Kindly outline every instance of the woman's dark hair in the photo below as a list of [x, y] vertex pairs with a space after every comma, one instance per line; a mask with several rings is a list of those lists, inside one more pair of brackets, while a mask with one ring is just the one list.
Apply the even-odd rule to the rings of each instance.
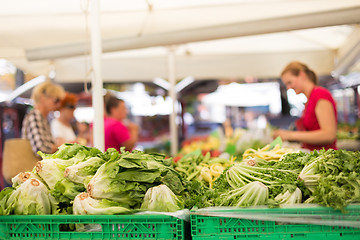
[[104, 98], [105, 110], [107, 114], [111, 114], [111, 110], [114, 108], [118, 107], [118, 104], [121, 102], [125, 102], [121, 99], [118, 99], [118, 98], [112, 95], [105, 95]]
[[300, 74], [300, 71], [303, 71], [314, 84], [316, 85], [318, 84], [318, 80], [317, 76], [314, 71], [313, 71], [306, 65], [300, 62], [296, 61], [289, 63], [284, 69], [281, 74], [282, 77], [285, 73], [290, 72], [292, 75], [297, 76]]

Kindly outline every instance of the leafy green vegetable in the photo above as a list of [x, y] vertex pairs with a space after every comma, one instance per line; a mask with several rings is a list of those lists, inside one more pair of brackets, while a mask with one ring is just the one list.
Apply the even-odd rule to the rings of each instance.
[[55, 153], [51, 154], [45, 154], [39, 151], [39, 154], [43, 160], [39, 161], [36, 166], [36, 173], [42, 178], [49, 188], [49, 189], [53, 189], [58, 181], [64, 180], [64, 173], [66, 168], [79, 163], [93, 157], [95, 157], [98, 155], [103, 156], [103, 155], [107, 156], [107, 154], [102, 154], [101, 151], [96, 148], [91, 148], [87, 147], [77, 144], [62, 144]]
[[201, 150], [197, 150], [187, 154], [174, 164], [175, 170], [177, 170], [180, 175], [186, 180], [191, 181], [195, 179], [212, 188], [214, 182], [221, 174], [226, 167], [234, 163], [235, 157], [229, 157], [226, 158], [222, 157], [212, 157], [209, 151], [204, 156]]
[[[7, 204], [8, 199], [15, 189], [14, 187], [5, 187], [0, 193], [0, 215], [9, 215], [11, 210], [12, 210]], [[11, 205], [10, 203], [9, 205]]]
[[248, 165], [238, 163], [231, 166], [225, 174], [226, 174], [226, 179], [229, 184], [232, 188], [238, 188], [243, 186], [254, 181], [259, 181], [266, 184], [275, 184], [276, 182], [282, 180], [275, 177], [269, 173], [267, 173], [267, 169], [253, 166], [246, 166]]
[[58, 181], [60, 181], [64, 179], [64, 175], [65, 169], [73, 164], [73, 161], [69, 160], [55, 159], [45, 159], [40, 161], [39, 161], [36, 166], [36, 172], [44, 181], [47, 185], [49, 189], [53, 189]]
[[97, 170], [106, 160], [118, 158], [120, 154], [115, 150], [110, 150], [103, 153], [96, 148], [91, 148], [76, 144], [63, 144], [54, 154], [44, 154], [40, 152], [38, 153], [42, 156], [43, 160], [39, 161], [35, 169], [35, 173], [41, 178], [50, 190], [50, 192], [56, 199], [59, 203], [60, 211], [67, 212], [67, 209], [71, 209], [71, 203], [75, 197], [77, 195], [85, 190], [88, 183]]
[[59, 202], [63, 203], [67, 206], [69, 206], [70, 205], [72, 200], [80, 193], [86, 190], [83, 184], [75, 183], [67, 179], [63, 178], [55, 184], [54, 188], [51, 189], [50, 192]]
[[184, 191], [184, 187], [183, 185], [185, 180], [179, 175], [179, 173], [172, 169], [168, 169], [168, 170], [165, 174], [161, 179], [161, 183], [162, 182], [170, 188], [174, 193], [178, 195], [182, 193]]
[[301, 203], [302, 199], [302, 193], [300, 189], [296, 187], [295, 189], [287, 189], [282, 193], [276, 196], [274, 200], [279, 201], [279, 204], [292, 204]]
[[7, 190], [7, 194], [11, 194], [6, 201], [4, 214], [29, 215], [40, 215], [57, 214], [57, 202], [53, 196], [49, 192], [46, 186], [39, 179], [31, 178], [26, 181], [20, 185], [13, 191]]
[[[106, 161], [114, 160], [119, 158], [120, 157], [120, 153], [114, 148], [110, 148], [106, 150], [106, 152], [99, 154], [95, 155], [101, 158]], [[89, 155], [92, 156], [94, 155]]]
[[79, 144], [73, 143], [75, 144], [64, 143], [66, 144], [61, 145], [55, 153], [51, 154], [47, 154], [43, 153], [40, 150], [38, 153], [42, 158], [43, 159], [54, 159], [58, 158], [63, 160], [67, 160], [72, 158], [78, 154], [81, 153], [81, 155], [89, 157], [91, 156], [93, 157], [99, 155], [97, 154], [102, 154], [101, 151], [96, 148], [92, 147], [87, 147]]
[[177, 197], [170, 189], [170, 188], [163, 184], [157, 186], [149, 188], [146, 193], [145, 195], [144, 200], [141, 206], [141, 209], [145, 210], [163, 212], [174, 212], [180, 210], [184, 208], [184, 202]]
[[183, 156], [175, 165], [175, 170], [176, 170], [186, 178], [188, 179], [186, 180], [191, 180], [198, 175], [200, 171], [196, 168], [204, 159], [204, 155], [203, 157], [202, 152], [199, 148], [199, 150], [194, 151]]
[[202, 208], [214, 206], [218, 205], [217, 202], [219, 198], [219, 193], [213, 189], [211, 189], [198, 180], [195, 179], [191, 181], [184, 181], [184, 185], [185, 189], [182, 195], [183, 198], [185, 202], [185, 208], [190, 209], [194, 208], [194, 207], [198, 208]]
[[304, 180], [305, 186], [309, 187], [313, 192], [311, 202], [320, 204], [337, 209], [344, 210], [344, 207], [351, 203], [356, 203], [360, 202], [360, 153], [344, 150], [334, 150], [330, 149], [326, 151], [325, 150], [315, 151], [311, 155], [312, 159], [310, 160], [308, 165], [306, 165], [303, 172], [298, 176]]
[[92, 157], [90, 158], [77, 164], [72, 165], [66, 168], [64, 174], [65, 178], [75, 183], [84, 184], [85, 188], [86, 187], [92, 177], [93, 177], [100, 166], [106, 162], [102, 159], [98, 157]]
[[306, 165], [300, 173], [299, 175], [299, 179], [303, 180], [306, 187], [312, 192], [314, 192], [316, 187], [317, 187], [320, 176], [319, 174], [315, 174], [317, 171], [316, 164], [317, 166], [317, 161], [314, 161]]
[[31, 178], [35, 178], [41, 181], [43, 180], [35, 173], [31, 172], [21, 172], [11, 179], [12, 181], [12, 186], [15, 187], [16, 187], [21, 184], [27, 180]]
[[261, 205], [265, 204], [268, 199], [269, 194], [268, 191], [268, 187], [262, 183], [258, 181], [253, 181], [243, 186], [224, 193], [219, 196], [223, 199], [220, 205], [223, 206], [228, 206], [245, 207], [252, 206]]
[[148, 154], [138, 151], [127, 152], [122, 149], [122, 153], [119, 159], [110, 160], [102, 165], [90, 181], [87, 187], [88, 192], [92, 198], [100, 199], [104, 199], [104, 198], [124, 204], [128, 204], [132, 208], [136, 208], [140, 207], [147, 189], [160, 184], [165, 184], [174, 192], [179, 193], [183, 189], [181, 180], [171, 167], [171, 160], [165, 159], [165, 155], [155, 154]]
[[122, 170], [116, 160], [112, 161], [109, 161], [100, 167], [97, 172], [94, 176], [90, 181], [87, 187], [88, 192], [92, 198], [103, 199], [105, 198], [125, 204], [129, 204], [131, 206], [141, 203], [145, 192], [146, 192], [147, 188], [146, 186], [139, 183], [138, 182], [121, 180], [117, 178], [117, 174]]
[[243, 186], [249, 183], [254, 181], [258, 181], [270, 185], [279, 185], [283, 184], [287, 182], [292, 182], [296, 180], [298, 172], [294, 170], [283, 169], [272, 166], [269, 164], [266, 166], [253, 166], [246, 164], [242, 163], [238, 163], [233, 165], [225, 172], [226, 176], [226, 179], [230, 186], [234, 188], [238, 188]]
[[88, 193], [83, 192], [77, 195], [74, 200], [73, 207], [73, 214], [76, 215], [104, 215], [125, 214], [130, 212], [130, 210], [129, 209], [122, 206], [119, 203], [105, 199], [99, 200], [91, 198]]

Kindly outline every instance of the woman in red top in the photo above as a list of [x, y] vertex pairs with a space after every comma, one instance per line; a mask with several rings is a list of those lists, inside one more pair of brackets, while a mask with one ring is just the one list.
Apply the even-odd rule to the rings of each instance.
[[134, 123], [129, 121], [125, 121], [127, 117], [127, 110], [126, 105], [124, 101], [114, 96], [110, 95], [106, 95], [104, 98], [106, 114], [107, 114], [104, 119], [104, 128], [105, 148], [106, 151], [109, 148], [114, 148], [119, 151], [123, 145], [127, 151], [132, 151], [138, 139], [139, 130], [139, 126]]
[[286, 85], [287, 89], [292, 88], [297, 94], [304, 93], [308, 100], [301, 118], [296, 123], [297, 131], [279, 130], [274, 131], [273, 136], [274, 137], [280, 136], [284, 141], [298, 141], [302, 143], [302, 147], [310, 150], [321, 149], [336, 149], [337, 114], [335, 102], [330, 92], [326, 89], [317, 85], [317, 77], [315, 73], [304, 64], [299, 62], [290, 62], [281, 73], [282, 82]]

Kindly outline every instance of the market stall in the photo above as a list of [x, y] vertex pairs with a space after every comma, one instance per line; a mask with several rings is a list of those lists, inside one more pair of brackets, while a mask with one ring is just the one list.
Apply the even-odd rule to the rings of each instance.
[[[12, 187], [1, 190], [0, 199], [0, 239], [191, 239], [234, 239], [243, 238], [268, 239], [321, 238], [350, 240], [360, 238], [360, 180], [359, 176], [360, 162], [359, 153], [342, 149], [310, 152], [288, 146], [279, 139], [272, 142], [267, 127], [255, 133], [248, 129], [230, 129], [224, 125], [209, 134], [185, 143], [177, 153], [175, 114], [172, 110], [171, 123], [172, 156], [161, 153], [110, 149], [105, 152], [102, 145], [101, 123], [95, 125], [95, 148], [74, 144], [66, 144], [53, 154], [41, 154], [41, 159], [34, 168], [12, 177]], [[36, 75], [51, 75], [55, 82], [89, 82], [92, 76], [93, 103], [102, 118], [102, 82], [145, 81], [167, 80], [174, 110], [177, 98], [176, 81], [191, 76], [193, 80], [231, 78], [245, 78], [249, 75], [259, 78], [275, 78], [285, 64], [295, 58], [311, 65], [322, 75], [337, 77], [358, 68], [359, 43], [360, 1], [230, 1], [220, 4], [209, 0], [205, 6], [195, 2], [167, 2], [133, 1], [127, 5], [116, 1], [103, 2], [101, 18], [93, 16], [94, 24], [89, 24], [89, 1], [76, 6], [70, 1], [39, 1], [30, 3], [26, 1], [11, 1], [0, 10], [4, 24], [0, 26], [0, 53], [19, 67]], [[323, 42], [322, 35], [328, 40], [337, 38], [337, 42]], [[88, 62], [90, 51], [94, 60]]]
[[[335, 150], [307, 152], [302, 150], [284, 147], [279, 138], [261, 148], [249, 148], [241, 155], [230, 155], [226, 150], [220, 154], [212, 155], [210, 148], [201, 150], [197, 149], [182, 156], [176, 162], [162, 154], [109, 149], [106, 152], [76, 144], [66, 144], [53, 154], [40, 154], [42, 158], [31, 172], [21, 172], [12, 178], [12, 187], [1, 190], [0, 197], [0, 239], [40, 239], [46, 238], [71, 239], [85, 238], [100, 239], [206, 239], [253, 237], [257, 239], [281, 237], [287, 239], [321, 236], [336, 240], [340, 235], [344, 240], [358, 238], [360, 234], [359, 215], [359, 174], [357, 170], [360, 166], [359, 153], [345, 150]], [[217, 145], [213, 144], [211, 148], [215, 149]]]

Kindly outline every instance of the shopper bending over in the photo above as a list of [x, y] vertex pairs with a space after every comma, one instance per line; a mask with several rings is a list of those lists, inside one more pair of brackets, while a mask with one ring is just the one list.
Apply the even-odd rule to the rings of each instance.
[[290, 62], [281, 73], [281, 79], [288, 89], [293, 89], [298, 94], [303, 93], [307, 98], [304, 110], [300, 119], [296, 121], [296, 131], [282, 130], [274, 130], [273, 137], [279, 136], [285, 141], [301, 141], [302, 147], [310, 150], [321, 149], [336, 149], [337, 116], [336, 105], [331, 93], [326, 89], [317, 85], [317, 77], [315, 73], [304, 64], [300, 62]]
[[127, 151], [131, 151], [134, 147], [138, 139], [139, 130], [139, 126], [132, 122], [126, 120], [128, 112], [124, 101], [119, 99], [114, 96], [110, 96], [106, 95], [104, 99], [106, 115], [104, 119], [104, 130], [105, 146], [105, 150], [109, 148], [114, 148], [119, 150], [123, 145]]
[[65, 94], [64, 88], [59, 85], [54, 84], [49, 81], [45, 82], [40, 84], [34, 88], [31, 97], [34, 102], [34, 107], [25, 117], [23, 122], [22, 131], [22, 138], [30, 139], [29, 140], [33, 151], [38, 157], [37, 152], [40, 151], [44, 153], [54, 153], [57, 149], [64, 142], [56, 142], [52, 135], [50, 125], [48, 118], [49, 113], [58, 109], [61, 101]]

